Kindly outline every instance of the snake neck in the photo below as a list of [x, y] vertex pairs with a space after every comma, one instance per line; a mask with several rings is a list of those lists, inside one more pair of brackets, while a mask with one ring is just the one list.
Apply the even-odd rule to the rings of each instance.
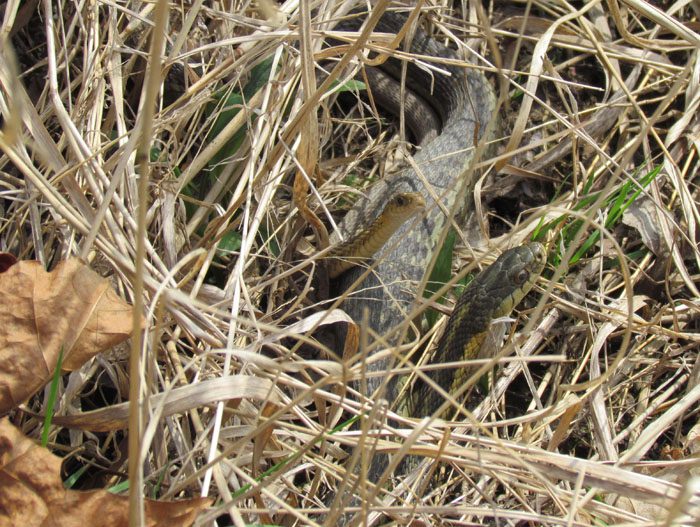
[[358, 240], [357, 244], [358, 248], [357, 251], [358, 255], [365, 258], [369, 257], [379, 250], [386, 243], [397, 227], [390, 217], [381, 216], [373, 225], [372, 228], [365, 232]]

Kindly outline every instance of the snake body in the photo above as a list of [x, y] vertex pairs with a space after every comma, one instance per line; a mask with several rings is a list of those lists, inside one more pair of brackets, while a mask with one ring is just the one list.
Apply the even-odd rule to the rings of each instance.
[[[425, 275], [451, 217], [459, 223], [465, 216], [471, 199], [476, 174], [470, 168], [475, 159], [476, 143], [487, 141], [486, 130], [495, 131], [496, 100], [491, 85], [479, 71], [442, 63], [438, 66], [445, 72], [430, 73], [409, 62], [406, 77], [410, 101], [424, 100], [425, 114], [431, 117], [406, 119], [415, 136], [421, 140], [419, 149], [413, 157], [412, 167], [375, 183], [347, 214], [339, 226], [345, 238], [353, 240], [367, 230], [367, 224], [382, 223], [385, 205], [397, 194], [416, 193], [425, 197], [424, 212], [416, 223], [401, 220], [401, 225], [380, 250], [372, 271], [353, 289], [366, 270], [365, 266], [350, 266], [338, 279], [341, 288], [347, 295], [342, 307], [356, 322], [368, 321], [369, 329], [390, 345], [400, 344], [402, 332], [393, 330], [412, 318], [412, 308]], [[544, 264], [544, 248], [536, 243], [508, 250], [490, 267], [476, 278], [458, 301], [431, 363], [461, 361], [474, 358], [493, 318], [508, 314], [533, 285]], [[432, 415], [439, 409], [446, 397], [421, 379], [399, 397], [404, 380], [393, 377], [387, 384], [383, 397], [413, 417]], [[401, 64], [391, 59], [383, 64], [381, 73], [368, 68], [367, 74], [374, 98], [394, 110], [398, 107], [398, 85], [384, 75], [400, 78]], [[410, 52], [425, 56], [456, 60], [454, 52], [428, 37], [419, 27], [411, 40]], [[448, 392], [453, 392], [470, 372], [469, 368], [429, 370], [428, 379]], [[371, 375], [390, 368], [390, 359], [370, 360], [366, 367], [367, 375], [365, 396], [372, 399], [386, 375]], [[387, 13], [379, 21], [375, 31], [397, 34], [405, 23], [405, 17]], [[378, 482], [387, 462], [386, 456], [373, 456], [366, 478], [372, 483]], [[347, 525], [351, 517], [335, 512], [325, 523]], [[354, 19], [343, 23], [342, 29], [358, 30], [362, 20]], [[433, 121], [438, 123], [439, 133], [425, 132], [421, 125]], [[337, 496], [339, 512], [348, 498], [347, 494]], [[372, 252], [361, 257], [369, 258], [379, 244], [372, 244]], [[367, 247], [366, 239], [358, 245]], [[351, 503], [359, 504], [356, 496]]]
[[[491, 85], [478, 70], [443, 63], [437, 64], [442, 71], [431, 72], [410, 62], [407, 67], [406, 87], [439, 118], [441, 129], [436, 138], [425, 138], [412, 159], [420, 174], [412, 168], [381, 180], [370, 188], [366, 197], [358, 201], [341, 222], [339, 229], [346, 237], [352, 237], [369, 218], [375, 218], [395, 193], [418, 192], [426, 198], [426, 209], [419, 222], [405, 222], [387, 242], [388, 252], [379, 257], [375, 268], [343, 303], [343, 309], [356, 321], [363, 321], [363, 311], [368, 310], [370, 329], [380, 336], [389, 335], [396, 327], [405, 322], [419, 292], [418, 287], [437, 249], [442, 232], [448, 225], [448, 214], [453, 214], [458, 221], [465, 216], [475, 177], [474, 171], [468, 170], [474, 158], [475, 144], [486, 139], [484, 135], [495, 115], [496, 101]], [[457, 60], [454, 52], [428, 36], [418, 27], [411, 41], [410, 52], [428, 57]], [[380, 20], [374, 31], [397, 34], [405, 22], [405, 17], [388, 12]], [[367, 396], [371, 396], [382, 382], [382, 377], [370, 373], [388, 369], [388, 361], [374, 360], [368, 364]], [[400, 79], [401, 65], [398, 60], [389, 59], [381, 67], [382, 72], [373, 72], [371, 78], [386, 76]], [[339, 277], [341, 290], [348, 290], [365, 270], [356, 266]], [[397, 86], [387, 81], [371, 85], [373, 95], [388, 92], [384, 97], [389, 98], [398, 94]], [[343, 23], [342, 29], [357, 31], [363, 20], [355, 18]], [[384, 397], [392, 402], [397, 395], [395, 382], [390, 382]], [[422, 130], [414, 130], [414, 136], [423, 138]], [[396, 344], [398, 340], [394, 336], [388, 342]]]

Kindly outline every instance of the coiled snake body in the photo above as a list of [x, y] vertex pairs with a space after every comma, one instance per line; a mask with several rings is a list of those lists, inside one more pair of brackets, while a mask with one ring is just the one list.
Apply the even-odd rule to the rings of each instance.
[[[491, 85], [478, 70], [442, 62], [437, 66], [445, 72], [430, 72], [412, 63], [408, 64], [406, 77], [407, 89], [430, 106], [429, 112], [439, 116], [440, 130], [436, 137], [425, 137], [413, 159], [412, 167], [373, 185], [366, 196], [350, 210], [339, 227], [345, 238], [352, 239], [374, 219], [380, 217], [385, 205], [397, 194], [418, 193], [425, 198], [424, 211], [417, 221], [405, 221], [377, 254], [375, 266], [354, 290], [349, 290], [366, 270], [366, 266], [351, 267], [339, 277], [343, 291], [350, 291], [342, 307], [356, 321], [368, 321], [369, 329], [390, 345], [399, 344], [402, 332], [393, 330], [411, 320], [420, 285], [438, 247], [443, 231], [448, 228], [450, 218], [461, 221], [471, 200], [475, 173], [471, 168], [477, 150], [474, 145], [487, 141], [487, 130], [494, 136], [496, 101]], [[487, 271], [477, 277], [458, 302], [432, 362], [451, 362], [474, 358], [493, 318], [507, 315], [534, 283], [544, 264], [544, 249], [538, 242], [506, 251]], [[415, 385], [413, 396], [404, 404], [407, 413], [414, 417], [430, 415], [438, 410], [444, 400], [443, 395], [424, 383]], [[417, 29], [411, 41], [410, 53], [457, 61], [453, 52]], [[398, 85], [373, 72], [368, 77], [379, 81], [370, 83], [374, 98], [397, 109]], [[469, 369], [431, 370], [428, 377], [449, 392], [463, 381]], [[387, 370], [391, 359], [368, 361], [365, 396], [372, 397], [385, 376], [372, 373]], [[387, 13], [379, 21], [375, 31], [398, 34], [405, 22], [405, 17]], [[396, 401], [400, 384], [395, 378], [388, 382], [384, 396], [390, 402]], [[390, 59], [381, 68], [386, 73], [400, 79], [401, 66], [399, 61]], [[374, 458], [366, 478], [375, 483], [385, 463]], [[416, 137], [424, 137], [420, 119], [407, 119]], [[342, 29], [358, 30], [362, 20], [354, 19], [342, 24]]]
[[[494, 130], [496, 101], [491, 85], [479, 71], [445, 63], [436, 64], [441, 71], [430, 72], [410, 62], [407, 67], [406, 87], [439, 118], [441, 129], [436, 138], [422, 142], [413, 159], [420, 173], [411, 168], [375, 183], [370, 189], [366, 198], [359, 201], [347, 214], [339, 226], [342, 233], [351, 239], [367, 222], [367, 218], [375, 218], [395, 193], [419, 192], [426, 200], [425, 212], [418, 222], [406, 221], [384, 246], [392, 249], [385, 254], [380, 250], [381, 257], [375, 267], [343, 304], [343, 309], [356, 321], [363, 321], [363, 312], [367, 311], [370, 329], [378, 335], [385, 336], [409, 318], [420, 284], [438, 246], [442, 232], [448, 225], [448, 214], [459, 221], [464, 217], [471, 195], [475, 171], [468, 170], [473, 160], [477, 141], [485, 141], [484, 133], [488, 129]], [[375, 98], [384, 101], [398, 96], [399, 88], [386, 77], [400, 78], [401, 64], [397, 59], [389, 59], [381, 67], [382, 73], [373, 72], [370, 77], [383, 79], [370, 87]], [[457, 62], [454, 52], [428, 36], [418, 27], [411, 41], [410, 53]], [[375, 31], [398, 34], [405, 22], [405, 17], [387, 12], [378, 22]], [[382, 376], [370, 375], [376, 371], [387, 370], [388, 361], [370, 361], [368, 366], [367, 395], [374, 393], [382, 381]], [[347, 290], [366, 270], [359, 265], [347, 271], [340, 278], [342, 290]], [[357, 30], [363, 20], [354, 18], [342, 24], [342, 29]], [[395, 382], [387, 386], [386, 400], [393, 401], [397, 395]], [[414, 136], [423, 137], [423, 130], [413, 130]], [[398, 340], [394, 337], [388, 341], [395, 344]]]

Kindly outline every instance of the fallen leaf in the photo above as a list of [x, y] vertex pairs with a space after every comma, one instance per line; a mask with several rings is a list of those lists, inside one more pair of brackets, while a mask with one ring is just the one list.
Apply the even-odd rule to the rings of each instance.
[[132, 308], [115, 294], [109, 283], [76, 258], [61, 263], [48, 274], [37, 261], [21, 261], [0, 275], [0, 297], [3, 301], [0, 306], [0, 413], [9, 410], [27, 399], [46, 384], [53, 374], [60, 353], [63, 349], [62, 371], [73, 371], [95, 355], [129, 338], [132, 326]]
[[647, 247], [657, 256], [661, 254], [664, 248], [663, 241], [663, 230], [660, 222], [666, 220], [659, 216], [659, 212], [657, 207], [651, 199], [643, 198], [634, 201], [623, 213], [622, 222], [638, 231], [645, 246]]
[[690, 456], [697, 457], [700, 452], [700, 420], [689, 430], [687, 435], [683, 443], [685, 448]]
[[[114, 494], [102, 489], [82, 492], [66, 489], [60, 478], [61, 459], [25, 436], [6, 419], [0, 419], [0, 508], [3, 518], [2, 525], [27, 527], [52, 525], [66, 527], [128, 527], [128, 497]], [[150, 527], [174, 527], [191, 525], [199, 512], [211, 505], [211, 500], [205, 497], [174, 502], [144, 500], [145, 524]]]

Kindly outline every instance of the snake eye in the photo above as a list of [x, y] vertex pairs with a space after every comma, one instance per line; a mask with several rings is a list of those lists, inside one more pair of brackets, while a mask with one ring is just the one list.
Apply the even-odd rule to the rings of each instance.
[[519, 285], [525, 283], [529, 277], [529, 273], [526, 269], [522, 269], [515, 274], [513, 278], [515, 283]]

